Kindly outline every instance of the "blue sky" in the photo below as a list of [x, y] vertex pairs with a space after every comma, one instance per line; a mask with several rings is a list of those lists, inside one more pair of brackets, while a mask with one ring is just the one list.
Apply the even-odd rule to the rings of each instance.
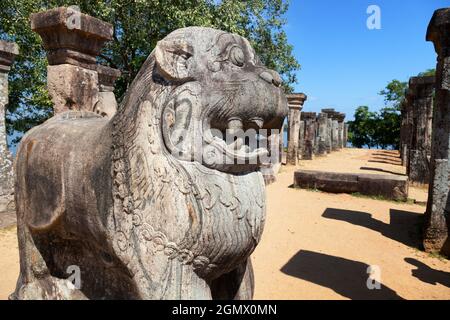
[[[357, 106], [367, 105], [376, 111], [384, 105], [383, 97], [377, 95], [391, 79], [406, 81], [409, 77], [436, 66], [436, 55], [431, 42], [425, 41], [427, 27], [434, 10], [449, 6], [450, 2], [441, 0], [341, 0], [292, 0], [287, 16], [286, 30], [289, 42], [294, 46], [294, 54], [302, 66], [298, 74], [298, 83], [295, 87], [296, 92], [305, 92], [309, 98], [304, 107], [304, 111], [318, 111], [325, 107], [333, 107], [347, 114], [347, 119], [351, 119]], [[365, 24], [369, 16], [366, 12], [369, 5], [378, 5], [381, 10], [381, 30], [369, 30]]]

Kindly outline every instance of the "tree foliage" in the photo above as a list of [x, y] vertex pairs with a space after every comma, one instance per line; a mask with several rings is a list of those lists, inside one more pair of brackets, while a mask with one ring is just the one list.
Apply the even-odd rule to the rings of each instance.
[[292, 52], [292, 46], [288, 43], [286, 34], [283, 29], [286, 22], [284, 16], [288, 8], [289, 2], [282, 0], [124, 0], [1, 0], [0, 5], [0, 38], [18, 42], [21, 52], [10, 74], [10, 101], [7, 112], [7, 129], [9, 134], [24, 132], [48, 118], [52, 113], [50, 100], [46, 88], [46, 60], [40, 37], [31, 31], [29, 19], [30, 14], [61, 6], [78, 5], [82, 12], [114, 24], [114, 40], [106, 45], [99, 58], [99, 62], [121, 70], [122, 74], [116, 84], [116, 96], [121, 97], [137, 73], [144, 60], [153, 49], [158, 41], [175, 29], [190, 26], [208, 26], [239, 34], [249, 39], [263, 63], [279, 72], [285, 81], [285, 87], [288, 92], [292, 91], [292, 86], [296, 81], [295, 71], [300, 67]]
[[[370, 148], [374, 147], [399, 149], [400, 140], [400, 131], [401, 123], [400, 106], [402, 101], [405, 97], [405, 91], [409, 84], [395, 79], [388, 83], [386, 87], [379, 94], [384, 97], [385, 105], [379, 112], [371, 112], [367, 106], [362, 106], [357, 108], [354, 117], [354, 121], [349, 121], [349, 140], [354, 147], [361, 148], [366, 146]], [[419, 76], [430, 76], [435, 75], [435, 69], [429, 69], [416, 75]]]

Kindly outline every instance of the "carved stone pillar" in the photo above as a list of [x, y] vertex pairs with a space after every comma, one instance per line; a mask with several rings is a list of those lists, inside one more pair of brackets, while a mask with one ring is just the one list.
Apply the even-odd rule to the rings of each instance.
[[69, 110], [78, 110], [93, 111], [95, 106], [99, 99], [99, 81], [96, 62], [96, 58], [105, 42], [111, 40], [113, 35], [113, 25], [82, 13], [71, 7], [61, 7], [31, 15], [31, 28], [42, 37], [44, 49], [47, 53], [48, 66], [47, 71], [48, 90], [54, 104], [54, 112], [57, 113]]
[[298, 158], [299, 159], [303, 158], [302, 157], [303, 152], [305, 143], [304, 145], [305, 128], [305, 124], [304, 120], [301, 120], [300, 123], [299, 140]]
[[332, 148], [332, 131], [333, 121], [331, 117], [327, 113], [328, 118], [327, 119], [327, 130], [326, 143], [327, 153], [331, 153], [333, 149]]
[[340, 149], [344, 148], [344, 124], [345, 116], [347, 116], [343, 113], [338, 113], [337, 117], [338, 121], [338, 148]]
[[328, 115], [325, 113], [319, 113], [318, 118], [318, 153], [316, 153], [320, 156], [326, 156], [328, 152], [327, 147], [328, 124]]
[[17, 44], [10, 42], [0, 41], [0, 196], [6, 196], [13, 193], [14, 185], [13, 159], [7, 145], [7, 136], [5, 120], [5, 113], [8, 103], [8, 73], [15, 58], [19, 53]]
[[412, 77], [409, 82], [409, 87], [415, 96], [413, 109], [414, 121], [412, 136], [412, 147], [410, 151], [410, 162], [409, 175], [410, 181], [421, 184], [425, 184], [429, 183], [429, 169], [428, 158], [431, 153], [431, 134], [432, 130], [430, 120], [433, 107], [433, 93], [435, 80], [433, 75], [429, 77]]
[[303, 160], [313, 160], [314, 148], [315, 135], [316, 129], [315, 131], [316, 113], [314, 112], [302, 112], [301, 116], [305, 123], [304, 146], [302, 157]]
[[296, 94], [291, 94], [287, 95], [289, 111], [288, 121], [289, 125], [288, 138], [288, 143], [287, 164], [293, 165], [297, 165], [298, 158], [299, 140], [300, 123], [301, 117], [301, 112], [303, 105], [307, 98], [306, 94], [300, 93]]
[[331, 123], [329, 123], [330, 129], [330, 141], [331, 143], [329, 152], [338, 150], [339, 148], [339, 126], [338, 122], [339, 116], [339, 112], [336, 112], [335, 109], [329, 108], [325, 109], [322, 109], [322, 113], [326, 113], [327, 114], [329, 119], [331, 119]]
[[407, 116], [406, 114], [407, 121], [406, 134], [405, 138], [406, 150], [405, 158], [406, 168], [406, 172], [409, 177], [410, 170], [410, 151], [414, 148], [413, 143], [414, 118], [414, 100], [415, 96], [413, 91], [408, 88], [405, 92], [406, 108]]
[[449, 186], [450, 126], [450, 8], [436, 10], [428, 27], [427, 36], [427, 40], [433, 42], [438, 57], [437, 59], [435, 93], [436, 102], [434, 107], [433, 116], [432, 147], [430, 178], [429, 195], [425, 217], [424, 239], [423, 242], [424, 247], [427, 252], [439, 252], [446, 255], [450, 255], [450, 241], [448, 231], [448, 227], [450, 223], [450, 218], [448, 212], [450, 211], [449, 194], [450, 190]]
[[116, 98], [114, 94], [114, 87], [115, 81], [119, 78], [121, 74], [120, 70], [112, 68], [106, 66], [98, 65], [97, 68], [99, 84], [99, 99], [94, 108], [94, 112], [106, 117], [110, 118], [116, 113], [117, 109], [117, 103]]

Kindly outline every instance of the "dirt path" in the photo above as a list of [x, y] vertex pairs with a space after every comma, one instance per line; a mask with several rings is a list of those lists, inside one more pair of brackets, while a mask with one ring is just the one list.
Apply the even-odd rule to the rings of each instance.
[[[288, 188], [293, 182], [293, 173], [296, 168], [283, 167], [276, 183], [268, 187], [268, 215], [262, 241], [253, 256], [256, 281], [256, 299], [450, 299], [450, 263], [428, 255], [420, 251], [420, 221], [425, 207], [411, 204], [402, 204], [356, 197], [349, 195], [338, 195]], [[347, 149], [313, 161], [301, 161], [299, 168], [345, 172], [388, 173], [403, 174], [405, 169], [398, 165], [395, 154], [380, 155], [379, 151]], [[368, 290], [366, 284], [368, 276], [367, 271], [368, 266], [378, 266], [381, 273], [382, 290]], [[426, 188], [413, 188], [411, 193], [417, 198], [426, 199]]]
[[[288, 188], [293, 182], [294, 168], [284, 167], [276, 183], [268, 187], [268, 215], [262, 241], [253, 256], [256, 281], [256, 299], [376, 299], [380, 298], [395, 299], [450, 299], [450, 262], [433, 257], [419, 251], [420, 222], [424, 206], [405, 204], [354, 197], [349, 195], [336, 195]], [[301, 163], [300, 168], [348, 172], [361, 172], [379, 174], [404, 174], [404, 168], [399, 166], [396, 154], [387, 152], [348, 149], [323, 158]], [[14, 227], [0, 230], [0, 299], [6, 299], [14, 289], [19, 269], [17, 240]], [[377, 265], [381, 272], [382, 290], [368, 290], [366, 284], [368, 276], [366, 272], [369, 265]], [[412, 188], [410, 197], [426, 200], [426, 188]]]

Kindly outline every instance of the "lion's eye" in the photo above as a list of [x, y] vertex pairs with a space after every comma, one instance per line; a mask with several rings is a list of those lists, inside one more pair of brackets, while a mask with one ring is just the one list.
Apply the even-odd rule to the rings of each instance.
[[229, 56], [230, 61], [237, 66], [241, 67], [244, 66], [245, 58], [243, 50], [239, 47], [235, 46], [231, 48], [231, 50]]

